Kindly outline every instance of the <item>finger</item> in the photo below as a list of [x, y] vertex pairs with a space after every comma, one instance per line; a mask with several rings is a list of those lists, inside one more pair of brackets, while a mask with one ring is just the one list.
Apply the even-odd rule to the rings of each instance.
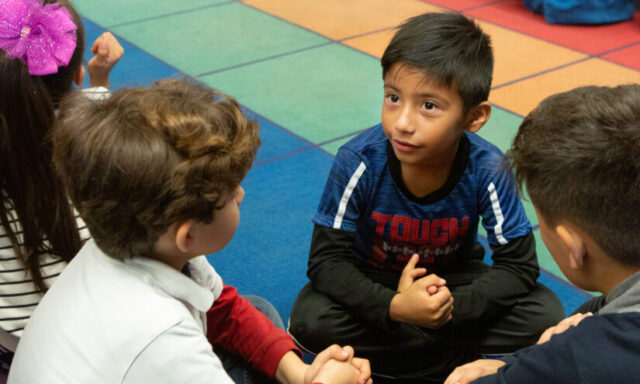
[[339, 361], [347, 360], [349, 356], [347, 352], [342, 349], [339, 345], [333, 344], [318, 354], [314, 360], [314, 363], [319, 363], [317, 364], [323, 365], [328, 361], [333, 358]]
[[439, 287], [442, 286], [446, 285], [446, 280], [441, 278], [438, 276], [434, 274], [430, 274], [416, 281], [420, 284], [426, 289], [426, 287], [434, 285]]
[[447, 378], [444, 383], [445, 384], [453, 384], [458, 382], [460, 375], [460, 368], [456, 368]]
[[452, 297], [448, 289], [444, 288], [440, 289], [434, 294], [430, 296], [431, 301], [437, 306], [440, 307], [447, 305], [451, 305], [453, 304]]
[[453, 302], [451, 301], [440, 307], [436, 312], [436, 320], [435, 327], [438, 328], [442, 327], [452, 319], [452, 314], [454, 309]]
[[358, 379], [358, 383], [362, 384], [367, 382], [371, 375], [370, 364], [368, 360], [359, 358], [353, 358], [352, 365], [357, 368], [360, 373]]
[[403, 272], [405, 271], [409, 271], [415, 268], [416, 265], [419, 259], [419, 255], [416, 253], [414, 254], [413, 254], [405, 266], [403, 270]]
[[427, 271], [426, 268], [416, 268], [408, 272], [410, 277], [413, 279], [425, 275]]
[[347, 345], [342, 348], [342, 350], [348, 354], [348, 358], [347, 359], [353, 358], [354, 354], [354, 350], [353, 347]]
[[448, 323], [448, 322], [452, 320], [452, 313], [454, 309], [454, 306], [452, 305], [448, 307], [445, 313], [441, 319], [439, 326], [441, 327]]
[[550, 327], [543, 332], [539, 339], [537, 343], [538, 344], [546, 343], [550, 338], [553, 334], [553, 329], [556, 327]]
[[101, 41], [102, 41], [102, 37], [100, 35], [93, 43], [91, 49], [92, 54], [96, 54], [98, 50], [98, 47]]
[[93, 54], [97, 54], [100, 43], [107, 41], [108, 37], [113, 35], [109, 32], [104, 32], [97, 38], [96, 39], [93, 43], [91, 51]]
[[97, 55], [102, 57], [105, 58], [109, 55], [109, 46], [108, 42], [104, 41], [103, 41], [99, 43]]

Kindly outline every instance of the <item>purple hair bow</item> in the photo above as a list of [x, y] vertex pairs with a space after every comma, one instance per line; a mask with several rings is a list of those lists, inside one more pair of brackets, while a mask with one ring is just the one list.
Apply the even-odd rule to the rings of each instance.
[[76, 33], [77, 27], [67, 9], [56, 3], [43, 5], [41, 0], [0, 0], [0, 49], [4, 50], [8, 56], [19, 59], [27, 65], [31, 75], [45, 75], [57, 73], [58, 67], [68, 65], [76, 46]]

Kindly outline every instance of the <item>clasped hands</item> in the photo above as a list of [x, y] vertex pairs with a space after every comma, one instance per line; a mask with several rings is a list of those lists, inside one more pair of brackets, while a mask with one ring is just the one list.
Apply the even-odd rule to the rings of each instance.
[[403, 270], [398, 284], [397, 293], [392, 300], [389, 313], [391, 320], [414, 324], [425, 328], [437, 329], [443, 326], [452, 319], [453, 304], [454, 300], [449, 289], [447, 288], [445, 280], [434, 274], [427, 275], [427, 268], [415, 268], [420, 256], [414, 253]]

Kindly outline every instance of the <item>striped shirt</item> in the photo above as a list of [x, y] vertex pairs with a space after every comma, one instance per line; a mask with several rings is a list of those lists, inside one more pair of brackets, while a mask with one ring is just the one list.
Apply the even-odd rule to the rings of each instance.
[[[3, 226], [0, 225], [0, 328], [16, 336], [20, 337], [24, 328], [34, 309], [41, 299], [42, 295], [33, 283], [30, 273], [16, 256], [13, 245]], [[64, 261], [52, 255], [46, 254], [41, 257], [41, 269], [44, 282], [49, 288], [66, 265]], [[9, 223], [21, 247], [23, 244], [23, 236], [21, 227], [11, 201], [7, 199], [5, 193], [1, 194], [5, 196], [4, 203], [7, 208]], [[74, 211], [80, 233], [81, 242], [85, 242], [90, 236], [85, 224], [78, 214]]]

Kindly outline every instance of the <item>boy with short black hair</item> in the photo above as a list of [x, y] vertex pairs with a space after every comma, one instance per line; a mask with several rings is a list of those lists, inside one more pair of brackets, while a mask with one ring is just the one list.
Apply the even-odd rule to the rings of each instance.
[[311, 366], [303, 363], [289, 335], [278, 329], [231, 286], [226, 286], [203, 255], [222, 250], [235, 234], [245, 190], [239, 185], [254, 160], [260, 142], [257, 123], [246, 119], [235, 100], [211, 89], [180, 80], [163, 80], [148, 88], [120, 89], [107, 100], [93, 101], [78, 95], [63, 102], [53, 136], [55, 165], [72, 202], [86, 222], [92, 236], [46, 294], [24, 331], [9, 377], [9, 383], [232, 383], [217, 355], [221, 352], [240, 356], [256, 370], [283, 383], [309, 384], [313, 380], [329, 383], [365, 383], [369, 377], [368, 361], [353, 358], [353, 349], [334, 346], [324, 351]]
[[[316, 215], [307, 273], [311, 281], [300, 293], [292, 311], [289, 331], [302, 347], [318, 352], [332, 341], [348, 343], [371, 361], [375, 373], [396, 378], [442, 381], [454, 367], [482, 353], [506, 353], [535, 342], [542, 331], [563, 317], [562, 305], [552, 292], [536, 282], [539, 272], [531, 226], [515, 190], [510, 172], [501, 168], [502, 152], [475, 134], [490, 117], [491, 107], [487, 100], [492, 78], [493, 56], [489, 37], [468, 18], [458, 13], [427, 13], [410, 19], [399, 28], [382, 57], [384, 96], [381, 124], [361, 133], [338, 151]], [[492, 268], [482, 262], [484, 251], [476, 240], [480, 216], [493, 252]]]
[[520, 188], [526, 187], [539, 219], [541, 237], [561, 270], [570, 281], [581, 288], [603, 293], [597, 315], [577, 313], [545, 332], [537, 345], [527, 348], [500, 360], [479, 360], [456, 369], [447, 380], [447, 384], [466, 383], [483, 376], [474, 383], [635, 383], [640, 379], [640, 271], [640, 113], [640, 84], [614, 87], [583, 87], [549, 97], [525, 118], [508, 154]]

